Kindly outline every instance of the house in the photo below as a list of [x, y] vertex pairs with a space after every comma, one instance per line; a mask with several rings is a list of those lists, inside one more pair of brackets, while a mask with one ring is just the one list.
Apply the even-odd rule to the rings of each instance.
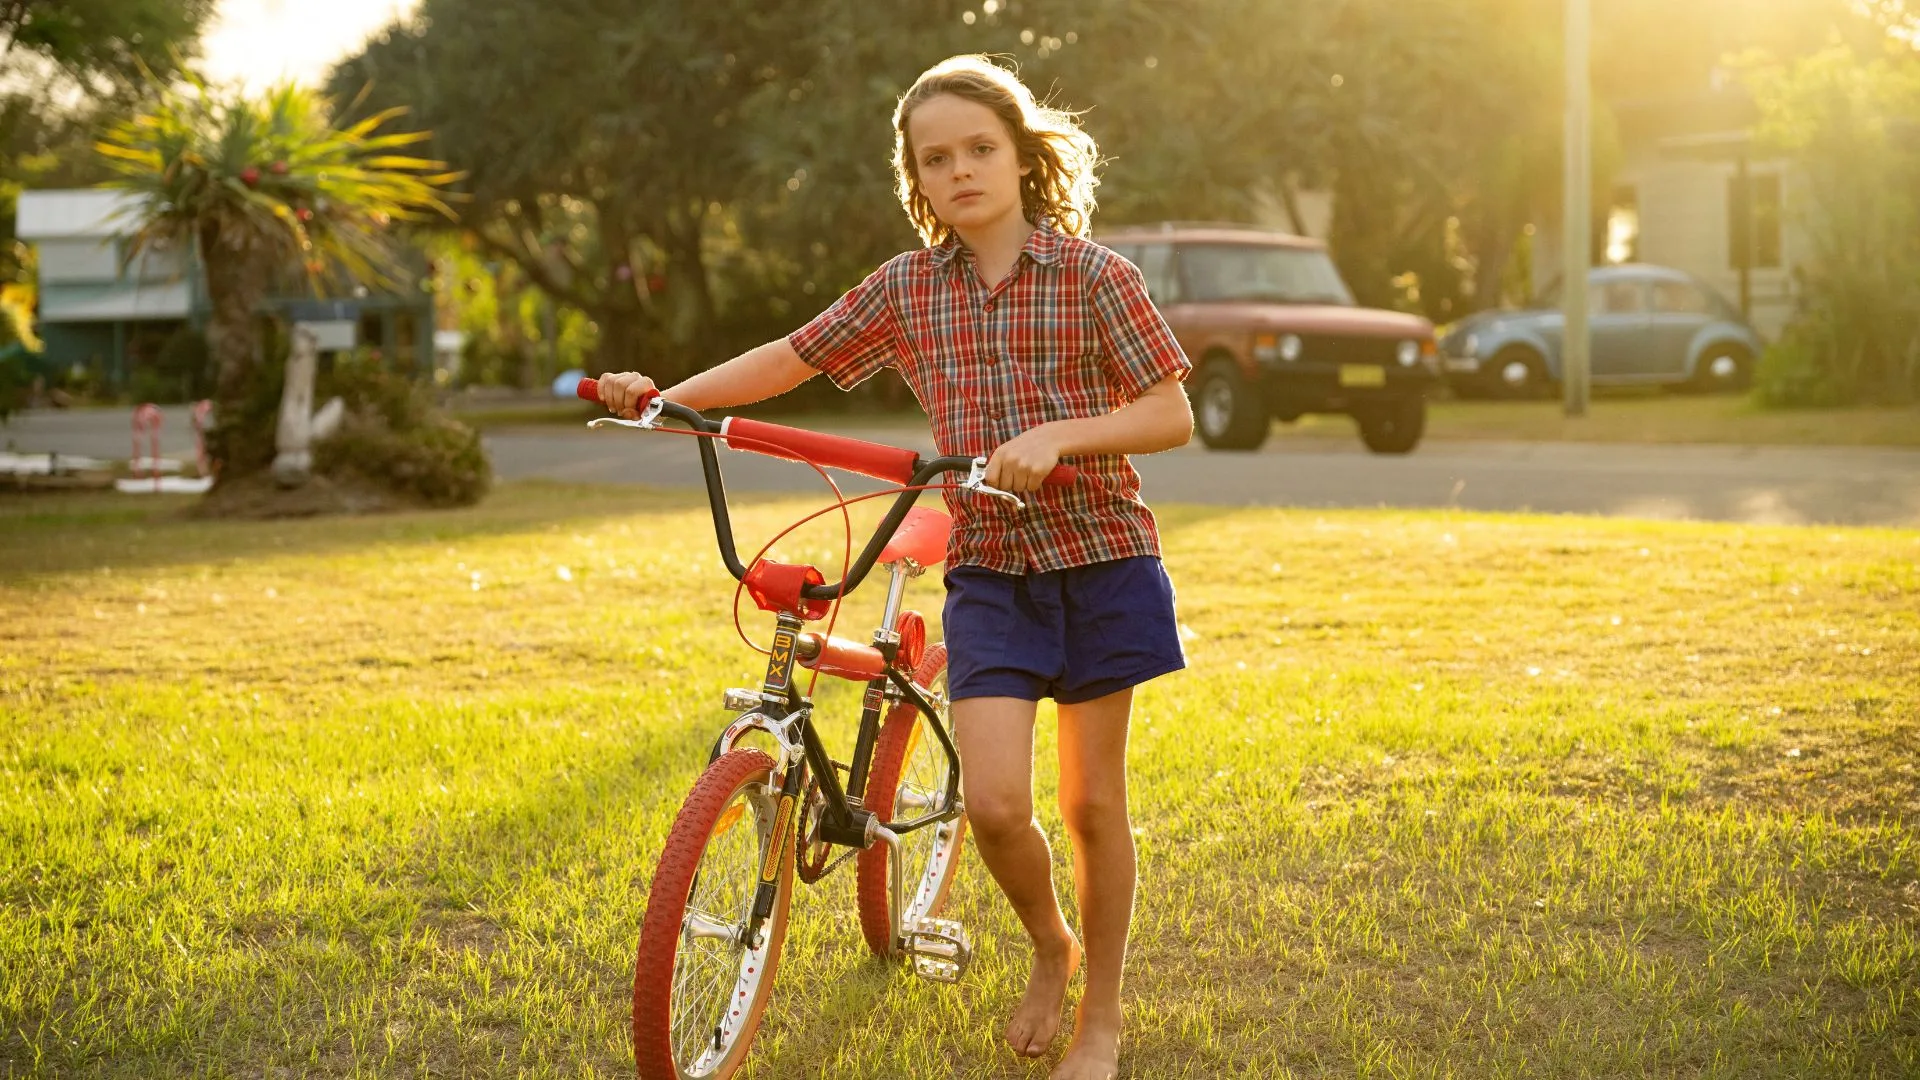
[[[44, 343], [44, 364], [55, 371], [82, 369], [108, 390], [126, 390], [138, 370], [153, 363], [166, 339], [182, 326], [202, 327], [210, 309], [198, 259], [190, 253], [149, 247], [128, 259], [129, 238], [138, 209], [137, 196], [111, 189], [24, 191], [18, 201], [16, 236], [37, 248], [39, 272], [37, 324]], [[376, 346], [396, 366], [426, 371], [432, 363], [433, 295], [423, 289], [403, 295], [356, 288], [348, 298], [291, 293], [271, 297], [261, 313], [316, 324], [324, 351]]]
[[[1705, 281], [1741, 309], [1764, 337], [1776, 338], [1795, 312], [1795, 269], [1809, 257], [1808, 239], [1796, 219], [1796, 199], [1803, 194], [1791, 162], [1760, 149], [1753, 133], [1759, 114], [1750, 96], [1730, 80], [1719, 78], [1698, 94], [1612, 102], [1622, 156], [1610, 191], [1595, 191], [1596, 229], [1593, 251], [1598, 263], [1646, 262], [1679, 268]], [[1534, 266], [1536, 292], [1560, 274], [1559, 221], [1550, 219], [1539, 228]]]
[[18, 200], [16, 236], [36, 247], [39, 271], [37, 320], [47, 362], [58, 371], [78, 366], [92, 371], [109, 386], [125, 386], [133, 362], [151, 358], [168, 335], [189, 320], [197, 287], [189, 263], [173, 251], [148, 251], [129, 264], [126, 259], [125, 218], [134, 205], [128, 194], [106, 190], [23, 191]]

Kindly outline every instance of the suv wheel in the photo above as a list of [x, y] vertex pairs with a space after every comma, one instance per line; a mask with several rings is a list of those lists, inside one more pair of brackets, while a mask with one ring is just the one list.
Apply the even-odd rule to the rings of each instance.
[[1407, 454], [1415, 448], [1423, 435], [1426, 416], [1426, 405], [1423, 397], [1414, 396], [1383, 401], [1355, 407], [1354, 415], [1363, 442], [1371, 452], [1382, 454]]
[[1201, 372], [1197, 394], [1197, 428], [1203, 442], [1209, 449], [1256, 450], [1266, 439], [1271, 424], [1264, 403], [1241, 375], [1234, 363], [1227, 359], [1216, 359], [1207, 363]]

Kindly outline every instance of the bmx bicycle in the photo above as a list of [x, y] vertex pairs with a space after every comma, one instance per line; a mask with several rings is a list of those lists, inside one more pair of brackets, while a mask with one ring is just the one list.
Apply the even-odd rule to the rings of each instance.
[[[944, 644], [928, 644], [922, 616], [902, 607], [906, 583], [945, 559], [951, 522], [945, 512], [913, 505], [924, 491], [951, 487], [1024, 505], [1018, 496], [985, 484], [985, 457], [947, 456], [925, 460], [911, 450], [737, 417], [716, 421], [653, 394], [641, 402], [638, 419], [596, 418], [589, 425], [696, 434], [721, 557], [728, 569], [776, 623], [760, 687], [726, 689], [723, 705], [734, 714], [671, 826], [654, 875], [636, 954], [632, 1010], [634, 1050], [640, 1080], [722, 1080], [740, 1069], [769, 1002], [786, 934], [795, 877], [810, 885], [852, 857], [857, 860], [856, 893], [863, 938], [878, 956], [909, 958], [916, 974], [939, 982], [958, 982], [970, 963], [973, 948], [963, 926], [939, 916], [958, 868], [966, 834], [960, 759], [948, 727]], [[898, 484], [894, 501], [840, 583], [828, 585], [817, 568], [758, 559], [746, 567], [736, 551], [715, 444], [854, 472]], [[865, 684], [854, 752], [846, 764], [831, 758], [813, 722], [814, 704], [796, 683], [795, 666]], [[883, 615], [868, 645], [805, 628], [862, 583], [875, 564], [886, 568], [890, 581]], [[1048, 485], [1073, 484], [1078, 470], [1063, 464], [1046, 479]], [[771, 738], [774, 752], [739, 743], [755, 731]], [[597, 383], [582, 380], [578, 396], [598, 402]], [[967, 473], [963, 480], [934, 483], [954, 471]], [[660, 427], [662, 417], [680, 422], [686, 429]]]

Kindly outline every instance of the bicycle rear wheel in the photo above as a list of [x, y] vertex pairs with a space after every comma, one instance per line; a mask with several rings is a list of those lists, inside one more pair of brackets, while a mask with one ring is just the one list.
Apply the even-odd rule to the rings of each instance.
[[[873, 763], [865, 791], [864, 805], [882, 822], [913, 819], [944, 808], [950, 762], [923, 714], [911, 703], [902, 702], [891, 709], [876, 740]], [[966, 823], [964, 816], [904, 834], [900, 847], [905, 871], [902, 927], [940, 912], [956, 875], [965, 841]], [[892, 939], [889, 846], [877, 844], [858, 855], [857, 895], [863, 934], [870, 948], [880, 956], [894, 955], [900, 943]], [[914, 682], [927, 690], [944, 725], [947, 721], [945, 645], [930, 646], [914, 673]]]
[[[640, 1080], [724, 1080], [740, 1067], [768, 1003], [787, 927], [793, 872], [792, 813], [779, 814], [780, 792], [768, 782], [775, 762], [761, 750], [738, 749], [721, 756], [702, 773], [671, 827], [651, 889], [636, 956], [632, 1016], [635, 1058]], [[774, 876], [778, 898], [753, 941], [746, 934], [761, 873], [762, 855], [770, 842], [778, 859]]]

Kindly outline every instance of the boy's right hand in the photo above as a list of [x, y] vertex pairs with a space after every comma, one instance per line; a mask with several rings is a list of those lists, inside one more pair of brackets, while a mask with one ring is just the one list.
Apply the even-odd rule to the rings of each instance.
[[625, 419], [634, 420], [639, 418], [637, 407], [641, 397], [656, 390], [655, 385], [650, 378], [635, 372], [602, 374], [597, 381], [600, 399], [610, 413]]

